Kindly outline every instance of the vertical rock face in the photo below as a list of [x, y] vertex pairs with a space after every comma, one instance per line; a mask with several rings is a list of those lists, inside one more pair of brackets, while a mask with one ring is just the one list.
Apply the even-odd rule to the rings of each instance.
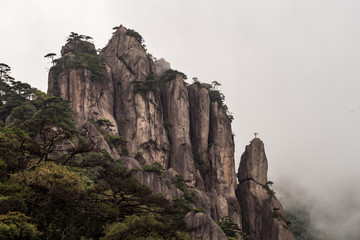
[[138, 152], [142, 152], [144, 159], [148, 162], [158, 161], [166, 168], [169, 154], [169, 144], [166, 132], [163, 126], [163, 119], [160, 100], [153, 91], [135, 92], [134, 90], [135, 82], [140, 85], [148, 80], [156, 74], [155, 66], [151, 58], [147, 56], [146, 52], [139, 39], [133, 36], [133, 31], [129, 33], [130, 30], [120, 26], [111, 39], [106, 47], [102, 51], [100, 55], [111, 69], [114, 88], [114, 114], [119, 130], [120, 135], [124, 135], [129, 142], [128, 147], [130, 155], [134, 156]]
[[185, 221], [189, 229], [194, 229], [194, 231], [192, 231], [192, 239], [214, 240], [226, 240], [228, 239], [224, 232], [221, 229], [209, 216], [203, 213], [192, 213], [194, 212], [190, 213], [185, 217]]
[[241, 223], [240, 208], [235, 197], [236, 181], [234, 158], [234, 144], [232, 136], [231, 121], [225, 112], [223, 108], [219, 106], [217, 102], [211, 102], [209, 95], [209, 86], [198, 84], [193, 84], [188, 87], [190, 107], [190, 119], [191, 139], [195, 162], [200, 170], [201, 176], [196, 178], [203, 181], [203, 186], [201, 181], [197, 180], [197, 186], [205, 190], [206, 196], [199, 194], [202, 203], [202, 208], [206, 210], [217, 222], [223, 217], [229, 216], [231, 220], [240, 225]]
[[236, 179], [234, 157], [234, 144], [231, 126], [231, 121], [226, 114], [224, 109], [220, 107], [217, 102], [211, 102], [210, 121], [210, 127], [209, 148], [208, 152], [211, 169], [210, 179], [212, 188], [216, 189], [219, 201], [218, 213], [219, 217], [229, 216], [232, 220], [240, 225], [241, 219], [240, 210], [236, 202], [235, 192], [236, 186]]
[[[67, 100], [71, 100], [71, 104], [76, 116], [77, 123], [80, 125], [84, 124], [88, 119], [108, 119], [114, 125], [112, 129], [116, 134], [117, 130], [116, 122], [113, 116], [114, 108], [114, 97], [113, 82], [111, 78], [111, 72], [108, 66], [107, 66], [101, 71], [102, 79], [92, 79], [93, 74], [90, 70], [82, 68], [69, 68], [59, 73], [56, 80], [54, 77], [56, 69], [52, 68], [49, 74], [49, 86], [48, 93], [54, 95], [57, 90], [59, 96]], [[61, 60], [64, 64], [74, 61], [76, 51], [82, 52], [82, 49], [71, 41], [63, 47]], [[87, 44], [95, 51], [95, 46], [89, 43]], [[96, 56], [96, 51], [91, 54]]]
[[250, 240], [266, 239], [267, 240], [291, 240], [296, 239], [288, 228], [288, 224], [285, 213], [280, 203], [270, 188], [269, 183], [267, 180], [267, 165], [268, 165], [263, 143], [259, 138], [255, 138], [247, 147], [241, 158], [241, 162], [239, 168], [239, 183], [237, 189], [237, 195], [242, 211], [242, 223], [243, 229], [249, 236]]
[[190, 132], [189, 104], [188, 97], [188, 92], [183, 79], [180, 75], [176, 75], [175, 79], [165, 84], [162, 91], [162, 101], [167, 123], [168, 121], [168, 127], [169, 139], [171, 144], [171, 148], [169, 162], [169, 166], [183, 176], [188, 183], [193, 186], [195, 185], [195, 169], [193, 157], [191, 149]]
[[263, 142], [258, 138], [254, 138], [250, 145], [246, 146], [246, 149], [242, 156], [239, 168], [238, 177], [240, 183], [251, 179], [263, 185], [267, 184], [267, 178], [268, 164], [264, 148]]
[[208, 160], [207, 153], [209, 142], [210, 120], [210, 99], [208, 90], [205, 88], [199, 88], [197, 84], [193, 84], [188, 87], [189, 98], [190, 116], [190, 123], [191, 123], [190, 127], [192, 147], [194, 151], [196, 151], [199, 153], [203, 160]]

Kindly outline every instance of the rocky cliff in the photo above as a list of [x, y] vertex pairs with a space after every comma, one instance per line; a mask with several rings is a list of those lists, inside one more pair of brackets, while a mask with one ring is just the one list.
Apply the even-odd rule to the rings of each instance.
[[[216, 222], [225, 221], [232, 223], [241, 228], [243, 223], [247, 224], [244, 229], [256, 238], [258, 233], [252, 226], [253, 220], [248, 218], [252, 214], [260, 214], [278, 206], [276, 199], [268, 203], [259, 202], [257, 197], [266, 198], [267, 192], [261, 186], [266, 185], [266, 170], [263, 158], [250, 157], [241, 165], [239, 177], [241, 185], [237, 186], [234, 157], [234, 143], [231, 127], [231, 120], [220, 92], [208, 85], [197, 82], [189, 86], [185, 81], [186, 75], [170, 68], [170, 64], [162, 59], [154, 62], [142, 44], [143, 38], [136, 32], [121, 26], [114, 32], [106, 47], [98, 55], [93, 44], [77, 39], [69, 39], [61, 52], [62, 56], [50, 70], [48, 93], [71, 101], [72, 107], [76, 114], [77, 124], [82, 135], [91, 140], [94, 148], [107, 151], [114, 160], [121, 161], [124, 166], [136, 170], [138, 179], [156, 192], [161, 193], [174, 202], [184, 202], [189, 213], [184, 218], [193, 238], [214, 239], [227, 239], [226, 235]], [[265, 209], [254, 212], [251, 207], [258, 209], [257, 204], [264, 205]], [[259, 223], [267, 225], [265, 214]], [[277, 230], [282, 237], [284, 230], [278, 226]], [[254, 195], [251, 187], [259, 188]], [[262, 235], [264, 239], [286, 239], [284, 238], [267, 238]], [[270, 228], [264, 227], [265, 233]], [[253, 154], [249, 149], [249, 157]], [[236, 188], [240, 201], [236, 196]]]
[[284, 211], [281, 205], [270, 186], [273, 183], [267, 180], [267, 175], [268, 165], [263, 142], [258, 138], [254, 138], [248, 146], [242, 156], [239, 168], [238, 177], [239, 182], [237, 190], [237, 194], [242, 213], [242, 225], [243, 229], [249, 236], [250, 240], [266, 239], [271, 240], [290, 240], [295, 239], [289, 228], [289, 224]]

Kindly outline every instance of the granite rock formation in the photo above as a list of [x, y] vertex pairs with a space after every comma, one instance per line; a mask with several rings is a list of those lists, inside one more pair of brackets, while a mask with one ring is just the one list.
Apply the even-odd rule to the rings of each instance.
[[267, 179], [267, 171], [268, 165], [263, 142], [258, 138], [254, 138], [247, 147], [241, 158], [238, 177], [239, 181], [237, 192], [238, 199], [241, 207], [242, 215], [242, 225], [243, 229], [249, 236], [250, 240], [266, 239], [269, 240], [296, 240], [289, 229], [288, 222], [284, 211], [279, 201], [275, 196], [273, 191], [270, 187], [271, 183]]
[[[106, 150], [115, 161], [121, 161], [124, 166], [137, 171], [136, 176], [141, 182], [149, 186], [152, 191], [164, 194], [168, 199], [183, 198], [185, 193], [191, 193], [196, 197], [188, 203], [191, 208], [203, 210], [200, 212], [191, 211], [185, 216], [185, 221], [194, 239], [226, 239], [226, 235], [216, 223], [226, 217], [242, 228], [242, 224], [250, 221], [248, 217], [259, 213], [250, 209], [258, 204], [266, 205], [266, 209], [279, 207], [276, 199], [269, 203], [260, 201], [268, 196], [262, 185], [266, 185], [265, 152], [262, 158], [257, 157], [261, 149], [249, 150], [247, 160], [241, 165], [239, 176], [241, 183], [237, 188], [234, 155], [234, 143], [231, 126], [231, 119], [221, 100], [213, 96], [220, 93], [209, 85], [196, 82], [190, 85], [185, 82], [186, 76], [182, 73], [171, 69], [169, 64], [163, 58], [154, 62], [142, 44], [142, 37], [134, 31], [121, 26], [114, 33], [106, 47], [98, 55], [93, 44], [77, 40], [71, 40], [61, 49], [62, 56], [50, 70], [48, 93], [71, 101], [81, 135], [91, 140], [95, 149]], [[163, 169], [161, 175], [145, 170], [153, 164], [159, 164]], [[109, 142], [110, 136], [126, 139], [119, 147]], [[283, 228], [263, 228], [267, 231], [276, 231], [284, 235]], [[174, 183], [174, 179], [183, 179], [185, 186], [180, 187]], [[244, 229], [256, 237], [258, 232], [254, 233], [252, 228], [246, 225]], [[265, 215], [259, 224], [265, 224]], [[284, 238], [267, 238], [261, 235], [265, 239], [286, 239]], [[251, 186], [256, 190], [256, 194], [252, 192]], [[255, 169], [258, 163], [261, 169]], [[244, 211], [240, 209], [240, 205], [244, 206]], [[106, 123], [102, 127], [99, 123]], [[249, 181], [252, 177], [256, 181]], [[237, 200], [236, 187], [239, 199]], [[253, 140], [254, 144], [259, 140]]]

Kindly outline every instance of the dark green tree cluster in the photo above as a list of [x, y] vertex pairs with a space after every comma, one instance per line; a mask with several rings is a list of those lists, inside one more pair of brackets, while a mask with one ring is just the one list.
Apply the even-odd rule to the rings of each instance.
[[[47, 53], [44, 57], [52, 58], [53, 67], [51, 69], [51, 73], [54, 80], [54, 89], [55, 87], [54, 95], [59, 96], [58, 84], [57, 81], [59, 77], [63, 74], [67, 74], [70, 70], [77, 69], [88, 69], [91, 73], [90, 79], [93, 81], [100, 81], [105, 73], [105, 65], [104, 61], [97, 53], [92, 43], [91, 44], [88, 40], [92, 39], [92, 37], [77, 34], [72, 31], [67, 40], [68, 44], [70, 44], [68, 50], [74, 54], [74, 57], [70, 59], [62, 57], [54, 60], [56, 54], [52, 53]], [[82, 79], [85, 79], [85, 76], [82, 76]]]
[[225, 98], [224, 94], [219, 91], [218, 89], [221, 85], [219, 82], [215, 81], [212, 82], [212, 84], [202, 83], [199, 81], [197, 77], [194, 77], [193, 79], [193, 83], [197, 85], [200, 88], [205, 88], [208, 90], [211, 103], [212, 102], [217, 102], [219, 107], [223, 109], [229, 119], [233, 122], [234, 118], [232, 114], [225, 103]]
[[[57, 97], [49, 97], [28, 85], [17, 82], [6, 76], [11, 72], [9, 68], [1, 74], [2, 100], [0, 108], [1, 125], [0, 130], [0, 239], [104, 239], [190, 239], [188, 234], [184, 230], [183, 223], [178, 219], [176, 210], [164, 196], [157, 194], [153, 194], [149, 188], [139, 183], [134, 177], [135, 172], [125, 169], [118, 161], [112, 160], [106, 152], [98, 152], [92, 151], [87, 142], [79, 136], [74, 124], [74, 116], [69, 106], [69, 102]], [[71, 141], [78, 146], [73, 150], [62, 151], [61, 146]], [[106, 127], [109, 122], [103, 119], [99, 119], [97, 123]], [[124, 139], [115, 140], [122, 143]], [[79, 157], [83, 161], [76, 161]]]
[[182, 80], [186, 80], [187, 78], [187, 76], [183, 73], [179, 71], [171, 69], [170, 69], [166, 71], [165, 72], [162, 78], [161, 77], [161, 81], [165, 83], [165, 82], [169, 82], [175, 80], [177, 75], [179, 75], [184, 79]]
[[222, 217], [218, 223], [217, 223], [224, 232], [228, 238], [230, 240], [234, 240], [239, 239], [240, 236], [241, 238], [242, 239], [247, 239], [250, 237], [240, 229], [238, 225], [229, 219], [229, 217]]
[[160, 94], [159, 88], [161, 87], [161, 83], [163, 83], [157, 79], [154, 74], [150, 74], [146, 79], [145, 81], [140, 81], [136, 80], [132, 81], [133, 87], [133, 93], [135, 94], [139, 93], [144, 99], [147, 99], [147, 96], [149, 92], [153, 92], [157, 98]]

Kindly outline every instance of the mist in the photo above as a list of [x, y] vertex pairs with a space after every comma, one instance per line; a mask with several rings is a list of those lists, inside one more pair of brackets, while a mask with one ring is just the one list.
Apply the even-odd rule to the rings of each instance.
[[320, 188], [314, 184], [314, 188], [309, 188], [309, 186], [302, 186], [290, 179], [284, 181], [275, 188], [278, 194], [277, 195], [282, 203], [285, 210], [299, 210], [304, 211], [309, 214], [310, 219], [310, 223], [313, 229], [309, 229], [323, 237], [318, 239], [332, 240], [341, 239], [353, 240], [360, 239], [360, 196], [357, 185], [349, 182], [347, 186], [338, 186], [343, 183], [339, 181], [338, 185], [334, 184], [334, 188], [330, 190], [327, 188]]
[[96, 48], [103, 48], [111, 36], [113, 27], [121, 24], [137, 31], [143, 36], [149, 53], [158, 58], [164, 58], [170, 62], [172, 68], [185, 73], [189, 79], [196, 77], [202, 82], [218, 81], [222, 86], [218, 88], [226, 97], [226, 102], [235, 119], [232, 124], [235, 139], [237, 167], [245, 147], [257, 131], [264, 142], [269, 163], [268, 177], [274, 184], [277, 195], [285, 206], [301, 205], [309, 211], [314, 228], [327, 234], [328, 239], [348, 240], [359, 239], [360, 213], [360, 192], [358, 187], [360, 167], [360, 44], [360, 1], [356, 0], [273, 0], [229, 0], [225, 1], [161, 0], [111, 0], [47, 1], [5, 0], [0, 10], [0, 28], [2, 32], [0, 48], [0, 61], [12, 67], [12, 75], [16, 80], [26, 82], [46, 92], [48, 70], [52, 64], [42, 56], [50, 52], [59, 53], [71, 31], [93, 37]]

